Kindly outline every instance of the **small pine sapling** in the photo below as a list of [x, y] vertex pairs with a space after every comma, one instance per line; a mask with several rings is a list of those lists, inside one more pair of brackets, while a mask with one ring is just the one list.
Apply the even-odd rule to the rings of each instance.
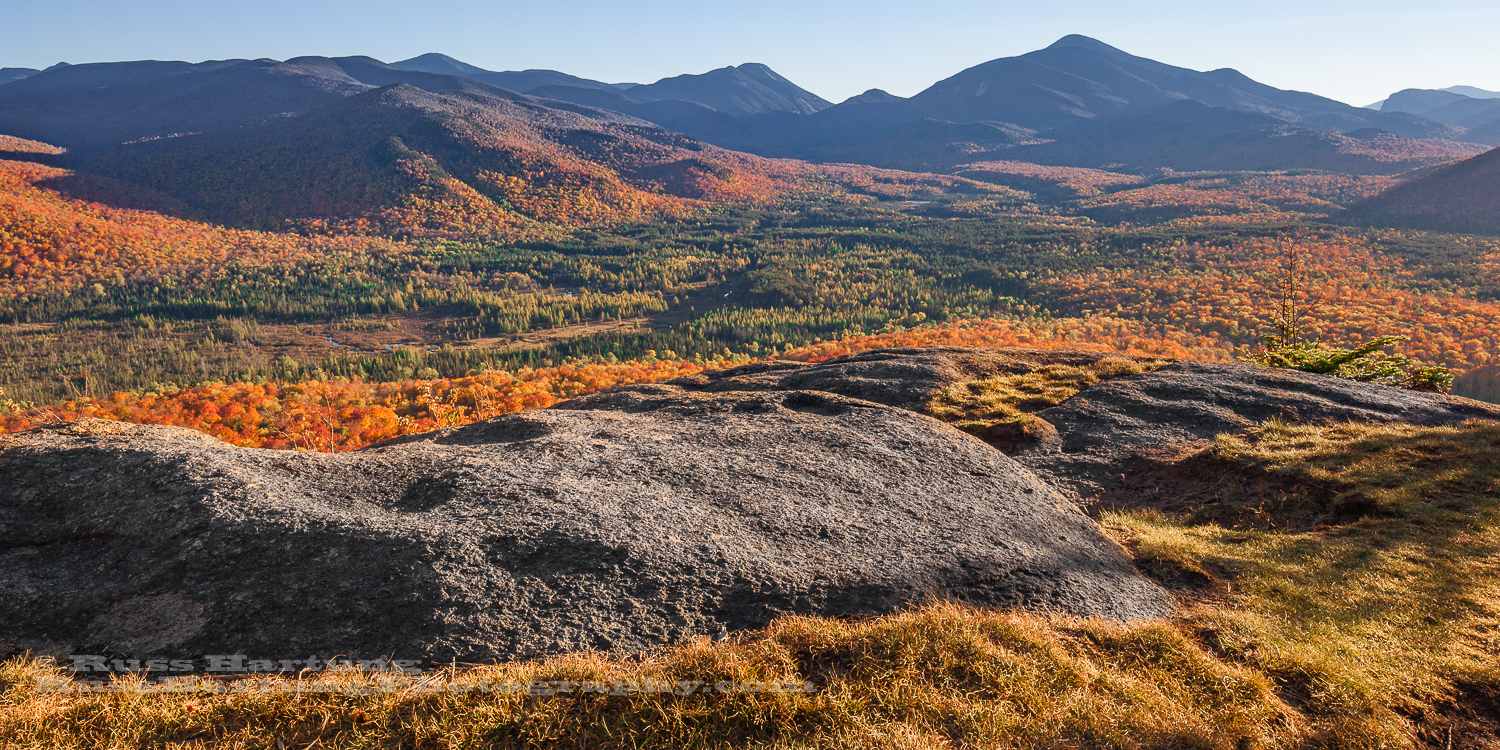
[[1272, 367], [1324, 374], [1351, 380], [1383, 384], [1411, 390], [1446, 393], [1451, 389], [1455, 375], [1448, 367], [1424, 365], [1408, 356], [1382, 351], [1410, 338], [1398, 335], [1381, 336], [1352, 348], [1330, 346], [1309, 337], [1308, 330], [1313, 316], [1322, 306], [1321, 301], [1312, 291], [1311, 280], [1300, 250], [1295, 245], [1286, 252], [1277, 286], [1278, 300], [1271, 318], [1275, 332], [1263, 337], [1260, 349], [1252, 352], [1242, 346], [1237, 358], [1241, 361]]

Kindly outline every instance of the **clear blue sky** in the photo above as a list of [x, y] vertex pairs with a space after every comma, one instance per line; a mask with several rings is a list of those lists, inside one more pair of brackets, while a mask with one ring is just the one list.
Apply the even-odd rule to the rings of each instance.
[[873, 87], [906, 96], [975, 63], [1037, 49], [1068, 33], [1083, 33], [1138, 55], [1199, 70], [1230, 67], [1276, 87], [1310, 91], [1361, 106], [1402, 88], [1470, 85], [1500, 91], [1500, 3], [1495, 0], [1222, 2], [1202, 0], [1139, 3], [1126, 0], [1061, 0], [1050, 2], [963, 0], [817, 2], [808, 0], [604, 2], [597, 0], [415, 2], [287, 0], [240, 2], [164, 0], [52, 0], [48, 2], [9, 0], [3, 12], [5, 43], [0, 48], [0, 67], [44, 67], [60, 60], [74, 63], [134, 59], [204, 59], [364, 54], [390, 62], [435, 50], [487, 69], [551, 68], [599, 80], [649, 82], [662, 77], [752, 61], [766, 63], [798, 84], [834, 102]]

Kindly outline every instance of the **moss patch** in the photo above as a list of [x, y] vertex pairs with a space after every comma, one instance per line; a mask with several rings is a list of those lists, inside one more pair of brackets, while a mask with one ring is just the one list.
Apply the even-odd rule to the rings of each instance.
[[1003, 375], [951, 385], [936, 391], [920, 404], [919, 411], [988, 441], [1005, 451], [1015, 445], [1042, 440], [1056, 433], [1046, 423], [1030, 413], [1059, 404], [1102, 380], [1147, 372], [1169, 364], [1171, 360], [1107, 357], [1085, 366], [1047, 365], [1025, 373]]

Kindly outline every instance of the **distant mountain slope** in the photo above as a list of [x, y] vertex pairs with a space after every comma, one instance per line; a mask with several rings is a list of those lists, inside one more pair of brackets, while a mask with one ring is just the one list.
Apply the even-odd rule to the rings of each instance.
[[1491, 234], [1500, 234], [1500, 148], [1473, 158], [1437, 169], [1422, 177], [1395, 187], [1370, 200], [1351, 208], [1345, 216], [1349, 221], [1439, 231]]
[[[768, 201], [794, 192], [825, 196], [866, 190], [871, 172], [773, 162], [709, 145], [617, 111], [521, 94], [462, 75], [399, 68], [367, 57], [302, 57], [289, 60], [228, 60], [203, 63], [148, 61], [61, 67], [0, 88], [0, 132], [16, 137], [0, 144], [0, 155], [67, 168], [112, 180], [110, 205], [136, 203], [121, 193], [136, 185], [168, 213], [240, 228], [413, 236], [528, 238], [557, 232], [558, 228], [680, 215], [712, 203]], [[614, 108], [635, 108], [660, 120], [697, 120], [737, 126], [738, 120], [705, 105], [673, 98], [635, 103], [616, 91], [568, 86]], [[735, 80], [755, 79], [763, 94], [779, 79], [769, 71], [730, 69]], [[916, 184], [964, 182], [958, 178], [882, 176], [883, 182]], [[418, 62], [429, 69], [471, 71], [460, 62], [430, 56]], [[45, 152], [23, 148], [27, 139], [63, 147]]]
[[[84, 288], [96, 282], [114, 285], [126, 280], [153, 279], [170, 272], [183, 279], [184, 270], [221, 267], [232, 260], [260, 267], [316, 259], [342, 252], [381, 253], [399, 249], [389, 240], [363, 237], [309, 237], [292, 234], [241, 231], [180, 218], [181, 201], [136, 186], [38, 164], [0, 159], [0, 279], [0, 299]], [[16, 147], [0, 136], [0, 146]], [[45, 150], [46, 144], [30, 144]]]
[[156, 61], [75, 65], [43, 73], [0, 87], [0, 131], [76, 149], [104, 148], [128, 140], [234, 127], [307, 110], [371, 88], [349, 76], [323, 66], [290, 64], [271, 61], [228, 60], [196, 64]]
[[390, 63], [391, 66], [404, 70], [413, 71], [468, 76], [491, 72], [438, 53], [427, 53], [409, 59]]
[[1478, 153], [1483, 148], [1460, 143], [1413, 140], [1373, 128], [1346, 134], [1290, 125], [1269, 115], [1206, 105], [1196, 101], [1182, 101], [1129, 120], [1093, 121], [1054, 134], [1056, 139], [1048, 143], [1010, 148], [1016, 159], [1046, 164], [1085, 166], [1118, 163], [1167, 167], [1181, 171], [1306, 169], [1363, 174], [1397, 174], [1422, 166]]
[[1470, 86], [1454, 86], [1441, 89], [1443, 91], [1460, 94], [1468, 97], [1484, 99], [1493, 98], [1500, 98], [1500, 92], [1495, 91], [1491, 91]]
[[[651, 123], [721, 147], [770, 156], [942, 172], [976, 161], [1021, 159], [1054, 165], [1245, 169], [1321, 169], [1386, 174], [1474, 155], [1481, 148], [1459, 142], [1500, 136], [1500, 121], [1489, 122], [1487, 111], [1500, 100], [1480, 100], [1445, 91], [1434, 110], [1454, 119], [1448, 122], [1407, 112], [1356, 108], [1312, 94], [1274, 89], [1227, 69], [1199, 72], [1136, 57], [1087, 37], [1069, 36], [1043, 50], [984, 63], [947, 78], [909, 99], [873, 90], [834, 106], [755, 62], [641, 85], [601, 83], [549, 70], [493, 72], [433, 52], [390, 65], [368, 57], [300, 57], [289, 60], [155, 61], [58, 66], [0, 86], [0, 132], [66, 147], [59, 164], [122, 166], [127, 143], [162, 140], [202, 142], [251, 136], [241, 132], [292, 133], [312, 113], [378, 88], [405, 85], [435, 94], [475, 96], [502, 110], [544, 110], [641, 128]], [[258, 227], [266, 217], [235, 219]]]
[[828, 108], [831, 103], [797, 86], [763, 64], [747, 63], [736, 67], [727, 67], [696, 75], [685, 75], [664, 79], [652, 84], [633, 87], [624, 91], [624, 95], [636, 102], [679, 100], [695, 102], [732, 115], [747, 115], [771, 112], [787, 112], [806, 115]]
[[524, 93], [543, 86], [571, 86], [585, 89], [620, 90], [631, 87], [636, 84], [613, 84], [578, 77], [556, 71], [532, 69], [523, 71], [489, 71], [438, 53], [428, 53], [411, 59], [395, 62], [391, 66], [402, 70], [468, 77], [486, 83], [518, 92]]
[[1426, 116], [1434, 119], [1438, 119], [1470, 129], [1483, 127], [1500, 119], [1500, 99], [1494, 98], [1488, 99], [1462, 98], [1429, 111]]
[[384, 234], [505, 235], [544, 233], [541, 224], [578, 225], [684, 212], [697, 200], [754, 199], [776, 187], [717, 150], [614, 113], [595, 111], [584, 114], [547, 107], [530, 98], [502, 90], [427, 92], [409, 84], [396, 84], [343, 98], [302, 115], [257, 127], [123, 145], [95, 154], [86, 163], [91, 170], [173, 195], [212, 220], [234, 226], [273, 229], [297, 226]]
[[[400, 69], [369, 57], [300, 57], [281, 62], [270, 60], [222, 60], [196, 64], [154, 61], [79, 65], [44, 72], [0, 88], [0, 132], [87, 151], [145, 138], [167, 138], [189, 133], [215, 132], [287, 118], [374, 88], [402, 83], [433, 92], [460, 91], [513, 100], [519, 94], [469, 77]], [[569, 104], [554, 104], [554, 108], [577, 109]]]
[[1442, 90], [1408, 89], [1395, 93], [1382, 103], [1381, 110], [1385, 112], [1409, 112], [1464, 128], [1462, 139], [1490, 145], [1500, 145], [1500, 94], [1466, 86], [1457, 86]]
[[40, 72], [39, 70], [26, 68], [0, 68], [0, 85], [32, 76]]
[[1290, 123], [1342, 130], [1375, 126], [1401, 134], [1423, 137], [1448, 133], [1442, 127], [1407, 118], [1378, 115], [1312, 94], [1274, 89], [1229, 69], [1199, 72], [1137, 57], [1088, 37], [1070, 35], [1044, 49], [1016, 57], [998, 59], [961, 72], [912, 97], [910, 104], [924, 116], [960, 122], [1003, 121], [1038, 130], [1073, 123], [1080, 119], [1099, 119], [1155, 108], [1188, 98], [1217, 107], [1262, 113]]
[[1452, 103], [1467, 100], [1471, 98], [1462, 94], [1441, 90], [1407, 89], [1393, 94], [1384, 101], [1381, 108], [1381, 112], [1404, 112], [1423, 115]]
[[1464, 138], [1472, 142], [1500, 146], [1500, 118], [1487, 123], [1475, 126], [1469, 129]]

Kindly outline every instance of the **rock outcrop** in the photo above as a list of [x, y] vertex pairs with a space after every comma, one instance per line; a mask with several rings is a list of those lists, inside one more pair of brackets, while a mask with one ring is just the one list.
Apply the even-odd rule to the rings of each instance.
[[702, 373], [669, 382], [689, 390], [714, 392], [804, 389], [839, 394], [893, 406], [912, 406], [943, 386], [996, 376], [1022, 374], [1052, 364], [1081, 367], [1106, 358], [1139, 359], [1120, 354], [1067, 350], [1052, 351], [1014, 348], [982, 348], [938, 346], [918, 348], [899, 348], [869, 351], [823, 363], [809, 364], [786, 361], [773, 361]]
[[823, 364], [762, 363], [656, 385], [616, 388], [561, 404], [337, 454], [242, 449], [187, 430], [90, 420], [0, 437], [0, 639], [37, 653], [104, 653], [135, 657], [237, 653], [270, 660], [336, 655], [475, 661], [589, 649], [635, 651], [706, 634], [758, 626], [781, 614], [870, 615], [937, 598], [1123, 620], [1163, 616], [1174, 606], [1167, 592], [1137, 574], [1126, 555], [1079, 508], [1143, 459], [1277, 416], [1292, 421], [1398, 421], [1429, 425], [1500, 416], [1492, 404], [1253, 366], [1186, 362], [1103, 381], [1036, 415], [1049, 439], [1018, 445], [1012, 458], [965, 433], [907, 409], [943, 386], [1058, 364], [1086, 366], [1108, 355], [1096, 353], [936, 347], [872, 352]]
[[617, 388], [546, 410], [519, 413], [337, 455], [236, 448], [191, 431], [90, 420], [0, 437], [0, 637], [37, 652], [115, 654], [136, 657], [231, 653], [272, 660], [334, 655], [473, 661], [586, 649], [634, 651], [720, 630], [755, 627], [782, 613], [874, 614], [939, 597], [1116, 619], [1160, 617], [1173, 605], [1085, 515], [1013, 460], [955, 429], [908, 411], [817, 391], [695, 393], [663, 385]]
[[[1021, 446], [1012, 456], [1070, 498], [1085, 502], [1142, 459], [1229, 432], [1238, 432], [1273, 417], [1297, 423], [1362, 422], [1398, 422], [1432, 426], [1474, 419], [1500, 419], [1500, 406], [1471, 399], [1351, 381], [1323, 375], [1244, 364], [1179, 361], [1145, 373], [1113, 378], [1089, 387], [1063, 403], [1033, 414], [1047, 426], [1048, 439]], [[673, 381], [689, 389], [719, 392], [797, 388], [845, 394], [890, 405], [913, 406], [934, 391], [948, 385], [1000, 375], [1020, 374], [1049, 365], [1085, 366], [1106, 358], [1132, 358], [1112, 353], [1001, 348], [931, 347], [878, 350], [813, 365], [791, 362], [763, 363], [701, 374]]]
[[1500, 407], [1463, 398], [1350, 381], [1329, 376], [1243, 364], [1179, 362], [1151, 372], [1109, 380], [1090, 387], [1062, 404], [1035, 413], [1058, 429], [1062, 441], [1056, 448], [1027, 450], [1014, 456], [1055, 487], [1074, 498], [1087, 501], [1146, 458], [1224, 433], [1234, 433], [1275, 417], [1292, 423], [1393, 422], [1430, 426], [1463, 422], [1468, 419], [1500, 419]]

